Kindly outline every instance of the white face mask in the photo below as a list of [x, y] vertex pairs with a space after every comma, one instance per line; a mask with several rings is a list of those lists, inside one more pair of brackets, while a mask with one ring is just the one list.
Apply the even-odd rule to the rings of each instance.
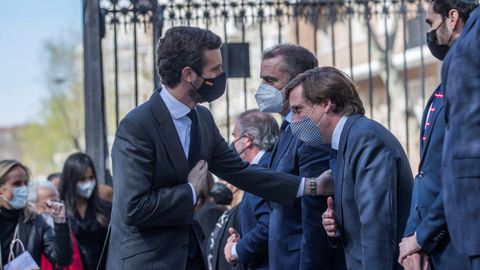
[[77, 183], [76, 190], [77, 195], [83, 198], [88, 199], [90, 198], [94, 190], [96, 182], [95, 180], [88, 180], [90, 181], [81, 182]]
[[18, 187], [12, 188], [12, 196], [11, 200], [7, 200], [3, 195], [2, 197], [9, 202], [10, 207], [17, 210], [22, 209], [27, 205], [28, 194], [28, 190], [27, 186], [22, 186]]
[[255, 95], [256, 101], [260, 111], [270, 113], [279, 113], [282, 111], [284, 104], [283, 95], [278, 89], [271, 85], [263, 83], [262, 82], [259, 86]]

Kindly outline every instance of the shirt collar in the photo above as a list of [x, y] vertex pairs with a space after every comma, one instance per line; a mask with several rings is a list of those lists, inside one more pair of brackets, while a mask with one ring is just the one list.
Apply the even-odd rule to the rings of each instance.
[[293, 115], [291, 111], [290, 111], [282, 118], [289, 123], [291, 123]]
[[163, 90], [159, 93], [164, 102], [173, 119], [177, 120], [187, 115], [191, 110], [190, 108], [181, 102], [171, 95], [169, 91], [164, 87], [163, 86]]
[[342, 116], [336, 126], [333, 133], [332, 137], [332, 141], [331, 146], [334, 150], [338, 150], [339, 148], [340, 139], [343, 129], [348, 118], [348, 116]]
[[265, 150], [261, 150], [261, 151], [257, 153], [257, 154], [252, 160], [250, 164], [258, 164], [260, 160], [263, 156], [265, 154]]

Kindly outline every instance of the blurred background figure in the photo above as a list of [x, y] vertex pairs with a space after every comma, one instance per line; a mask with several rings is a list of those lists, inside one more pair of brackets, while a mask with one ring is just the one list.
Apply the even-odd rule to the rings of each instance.
[[58, 190], [54, 183], [48, 181], [40, 180], [38, 181], [34, 181], [29, 184], [28, 199], [29, 203], [30, 203], [37, 213], [44, 213], [46, 210], [46, 203], [50, 200], [54, 201], [58, 201], [60, 197]]
[[[241, 262], [246, 269], [269, 269], [268, 262], [268, 245], [269, 217], [270, 211], [267, 201], [262, 198], [246, 192], [239, 207], [239, 227], [229, 228], [229, 233], [233, 235], [227, 240], [227, 244], [224, 251], [226, 260], [230, 262]], [[255, 164], [267, 168], [271, 158], [271, 152], [278, 138], [279, 131], [279, 127], [276, 121], [270, 114], [264, 113], [255, 109], [246, 111], [239, 115], [234, 125], [232, 146], [242, 159], [250, 164]]]
[[217, 222], [219, 218], [227, 209], [226, 205], [217, 204], [212, 196], [211, 197], [210, 191], [213, 187], [215, 183], [213, 175], [210, 173], [208, 173], [206, 179], [206, 184], [199, 195], [197, 204], [196, 204], [194, 216], [199, 223], [206, 237], [204, 242], [204, 246], [207, 247], [207, 241], [208, 237], [214, 229]]
[[65, 203], [66, 211], [73, 232], [78, 244], [84, 269], [96, 269], [102, 250], [107, 231], [108, 225], [110, 220], [111, 202], [101, 198], [96, 178], [95, 167], [91, 158], [87, 155], [83, 153], [75, 153], [68, 157], [63, 167], [60, 192], [61, 198]]
[[[50, 181], [41, 181], [34, 181], [29, 184], [28, 200], [32, 207], [36, 212], [41, 214], [47, 212], [47, 201], [59, 201], [60, 197], [59, 193], [56, 186]], [[80, 253], [77, 242], [75, 236], [70, 229], [70, 236], [72, 240], [73, 250], [73, 254], [72, 263], [67, 267], [58, 267], [54, 265], [42, 254], [41, 261], [41, 269], [46, 270], [54, 269], [75, 270], [82, 270], [83, 268]], [[46, 216], [47, 223], [53, 227], [53, 220], [50, 216]]]
[[[8, 258], [10, 254], [10, 246], [13, 240], [19, 239], [37, 265], [41, 265], [41, 254], [44, 254], [50, 263], [57, 266], [63, 266], [71, 264], [72, 252], [72, 245], [65, 216], [65, 210], [63, 204], [47, 201], [44, 207], [45, 212], [52, 216], [53, 220], [53, 226], [49, 225], [46, 220], [45, 216], [37, 213], [27, 205], [28, 193], [29, 171], [27, 167], [15, 160], [0, 160], [0, 227], [1, 259], [0, 263], [2, 266], [8, 263]], [[20, 245], [16, 244], [13, 249], [13, 255], [16, 257], [23, 253]]]
[[207, 243], [208, 245], [206, 251], [208, 270], [228, 270], [232, 269], [237, 270], [244, 270], [243, 265], [239, 264], [233, 265], [226, 261], [224, 254], [224, 248], [230, 235], [228, 229], [231, 227], [239, 227], [238, 213], [239, 205], [243, 196], [243, 191], [223, 180], [219, 180], [214, 186], [211, 191], [211, 194], [217, 204], [227, 205], [229, 210], [225, 211], [222, 216], [218, 220], [214, 229], [208, 238]]
[[59, 172], [55, 172], [57, 173], [51, 173], [51, 174], [47, 176], [47, 181], [51, 182], [56, 188], [58, 190], [60, 189], [61, 179], [61, 173]]

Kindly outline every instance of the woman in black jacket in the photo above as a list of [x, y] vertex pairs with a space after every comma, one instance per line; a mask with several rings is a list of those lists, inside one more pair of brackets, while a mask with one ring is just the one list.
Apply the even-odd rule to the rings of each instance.
[[[37, 265], [41, 265], [41, 254], [43, 253], [52, 264], [58, 266], [66, 266], [70, 264], [72, 260], [72, 245], [68, 225], [65, 218], [65, 210], [62, 203], [48, 201], [46, 206], [47, 212], [53, 217], [54, 223], [53, 227], [48, 224], [43, 216], [35, 214], [27, 205], [29, 173], [28, 168], [19, 162], [14, 160], [0, 160], [0, 232], [1, 262], [2, 266], [7, 264], [10, 253], [10, 246], [13, 240], [19, 239]], [[21, 245], [17, 243], [14, 247], [13, 252], [14, 258], [22, 253]]]
[[62, 173], [60, 190], [61, 199], [65, 201], [66, 212], [74, 234], [77, 241], [81, 256], [84, 269], [90, 270], [96, 269], [102, 250], [110, 220], [111, 202], [106, 201], [99, 198], [96, 177], [95, 168], [92, 159], [87, 155], [83, 153], [76, 153], [69, 156], [65, 162]]

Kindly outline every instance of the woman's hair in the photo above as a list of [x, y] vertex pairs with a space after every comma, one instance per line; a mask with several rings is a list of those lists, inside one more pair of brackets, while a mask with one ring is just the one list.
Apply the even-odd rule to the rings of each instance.
[[[15, 160], [1, 160], [0, 163], [0, 187], [4, 185], [7, 181], [7, 176], [14, 168], [18, 167], [22, 168], [25, 172], [27, 176], [27, 185], [30, 177], [30, 170], [24, 165], [19, 161]], [[26, 222], [31, 219], [35, 217], [35, 213], [28, 205], [23, 209], [24, 213], [24, 222]], [[2, 203], [3, 197], [0, 197], [0, 206]]]
[[[61, 176], [60, 195], [61, 199], [65, 202], [66, 213], [71, 216], [75, 215], [77, 204], [77, 197], [76, 188], [77, 184], [86, 172], [88, 168], [91, 168], [94, 177], [96, 178], [95, 166], [91, 158], [86, 154], [79, 152], [80, 153], [75, 153], [69, 156], [65, 162]], [[98, 182], [96, 181], [95, 187], [92, 195], [88, 200], [88, 207], [93, 207], [93, 210], [96, 216], [97, 221], [104, 227], [108, 226], [110, 215], [107, 208], [100, 201], [98, 194]]]

